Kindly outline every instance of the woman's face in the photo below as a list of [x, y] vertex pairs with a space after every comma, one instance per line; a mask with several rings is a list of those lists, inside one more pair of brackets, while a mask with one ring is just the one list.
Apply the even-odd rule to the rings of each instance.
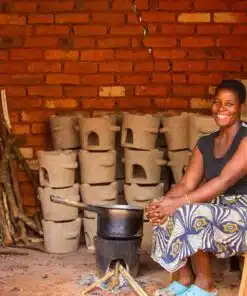
[[212, 107], [212, 113], [217, 125], [220, 127], [226, 127], [230, 126], [240, 119], [242, 104], [240, 104], [238, 96], [233, 92], [227, 89], [223, 89], [218, 92], [217, 96], [214, 101]]

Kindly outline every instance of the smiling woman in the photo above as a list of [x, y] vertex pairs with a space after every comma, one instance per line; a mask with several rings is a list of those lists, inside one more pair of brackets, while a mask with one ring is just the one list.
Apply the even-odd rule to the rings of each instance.
[[[216, 88], [215, 99], [212, 106], [212, 114], [219, 129], [214, 133], [201, 137], [196, 144], [186, 171], [180, 182], [176, 185], [162, 198], [149, 204], [146, 209], [146, 214], [150, 221], [155, 224], [153, 242], [152, 258], [170, 272], [176, 272], [178, 280], [166, 288], [157, 291], [155, 295], [179, 295], [188, 296], [217, 295], [217, 291], [214, 287], [209, 257], [207, 253], [212, 253], [222, 259], [242, 253], [247, 250], [247, 139], [247, 124], [240, 119], [246, 96], [245, 86], [239, 80], [225, 80]], [[193, 260], [195, 271], [191, 269], [191, 260]]]

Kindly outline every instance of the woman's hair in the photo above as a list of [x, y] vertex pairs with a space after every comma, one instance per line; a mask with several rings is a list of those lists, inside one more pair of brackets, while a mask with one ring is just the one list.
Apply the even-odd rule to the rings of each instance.
[[246, 90], [245, 86], [241, 81], [232, 79], [230, 80], [223, 80], [217, 87], [215, 93], [216, 96], [221, 90], [226, 89], [231, 91], [236, 94], [239, 100], [240, 104], [241, 104], [245, 103], [246, 97]]

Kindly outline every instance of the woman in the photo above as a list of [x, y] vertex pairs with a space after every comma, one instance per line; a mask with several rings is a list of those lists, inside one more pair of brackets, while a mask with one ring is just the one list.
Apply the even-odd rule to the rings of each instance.
[[[224, 80], [217, 88], [212, 107], [212, 114], [220, 130], [208, 135], [204, 136], [199, 139], [194, 149], [185, 174], [179, 183], [174, 186], [167, 194], [158, 201], [154, 201], [146, 207], [146, 212], [149, 219], [154, 225], [152, 258], [169, 272], [175, 272], [178, 279], [169, 286], [156, 292], [156, 295], [208, 296], [217, 295], [217, 291], [214, 287], [209, 257], [207, 253], [213, 253], [220, 258], [226, 258], [244, 252], [247, 248], [247, 124], [240, 120], [241, 111], [244, 105], [246, 94], [245, 86], [239, 81], [235, 80]], [[190, 258], [195, 268], [195, 273], [192, 271]]]

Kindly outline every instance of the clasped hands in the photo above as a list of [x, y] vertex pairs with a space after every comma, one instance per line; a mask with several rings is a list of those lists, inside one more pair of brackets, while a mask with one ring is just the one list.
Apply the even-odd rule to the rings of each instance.
[[168, 217], [172, 215], [176, 210], [176, 209], [182, 205], [180, 200], [181, 199], [168, 196], [165, 196], [158, 200], [155, 200], [148, 204], [145, 208], [145, 212], [146, 216], [153, 225], [159, 225], [164, 223]]

